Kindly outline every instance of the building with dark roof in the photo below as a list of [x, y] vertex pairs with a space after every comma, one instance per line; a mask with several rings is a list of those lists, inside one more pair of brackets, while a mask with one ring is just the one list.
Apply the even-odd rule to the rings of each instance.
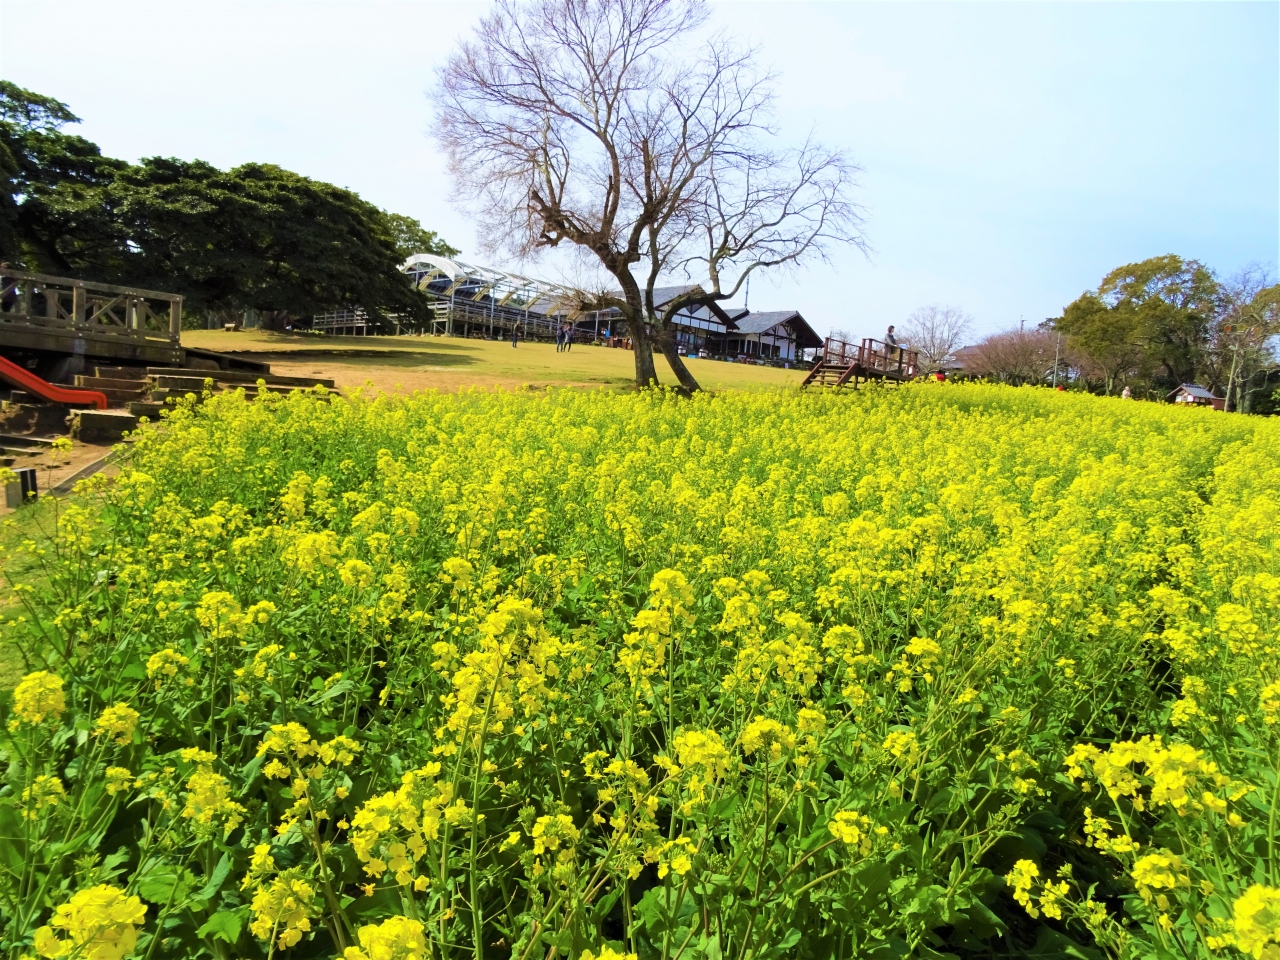
[[1195, 384], [1182, 384], [1167, 395], [1166, 401], [1174, 403], [1212, 406], [1216, 409], [1224, 409], [1224, 399], [1217, 397], [1206, 389]]
[[[576, 340], [623, 342], [627, 336], [617, 309], [575, 312], [584, 294], [566, 286], [436, 255], [416, 254], [401, 267], [415, 287], [427, 297], [431, 315], [420, 331], [436, 334], [504, 339], [516, 334], [523, 339], [551, 339], [569, 325]], [[798, 311], [751, 312], [743, 308], [727, 308], [715, 302], [681, 309], [670, 320], [681, 353], [784, 363], [802, 362], [805, 350], [823, 346], [823, 342]], [[333, 333], [369, 333], [370, 323], [361, 308], [349, 308], [314, 317], [313, 328]], [[655, 310], [660, 311], [680, 294], [699, 287], [695, 284], [661, 286], [653, 290]], [[392, 316], [396, 331], [418, 329], [402, 326], [400, 318]]]
[[731, 318], [731, 328], [725, 332], [723, 353], [728, 356], [755, 357], [768, 360], [796, 361], [802, 359], [804, 350], [822, 347], [824, 340], [812, 328], [797, 310], [749, 312], [745, 310]]

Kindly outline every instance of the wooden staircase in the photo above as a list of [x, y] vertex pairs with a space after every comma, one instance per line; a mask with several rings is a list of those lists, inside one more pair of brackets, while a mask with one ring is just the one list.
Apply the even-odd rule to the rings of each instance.
[[918, 353], [903, 347], [890, 346], [880, 341], [868, 338], [857, 345], [829, 337], [824, 342], [824, 346], [814, 365], [800, 385], [802, 389], [812, 385], [837, 388], [850, 384], [856, 387], [861, 380], [878, 380], [902, 382], [916, 378], [918, 370]]
[[801, 383], [802, 388], [810, 385], [836, 387], [845, 385], [856, 374], [856, 366], [852, 364], [827, 363], [821, 356], [818, 361]]

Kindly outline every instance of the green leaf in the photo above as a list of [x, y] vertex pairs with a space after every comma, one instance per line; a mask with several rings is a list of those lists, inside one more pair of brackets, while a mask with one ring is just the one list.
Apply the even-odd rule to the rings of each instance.
[[343, 695], [354, 688], [354, 684], [349, 680], [341, 680], [317, 696], [308, 699], [307, 702], [314, 705]]
[[235, 944], [238, 940], [247, 914], [247, 908], [242, 907], [235, 910], [224, 910], [214, 914], [196, 931], [199, 937], [215, 937], [231, 944]]
[[172, 864], [159, 860], [151, 860], [140, 870], [141, 876], [137, 888], [139, 896], [148, 901], [161, 905], [171, 902], [177, 903], [184, 899], [186, 891], [186, 885], [178, 868]]
[[230, 857], [224, 853], [204, 886], [197, 895], [198, 899], [209, 900], [215, 895], [230, 872], [231, 866]]

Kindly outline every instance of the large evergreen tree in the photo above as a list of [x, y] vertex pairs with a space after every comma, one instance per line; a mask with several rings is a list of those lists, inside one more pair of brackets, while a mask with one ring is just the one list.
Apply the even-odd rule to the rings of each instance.
[[225, 172], [205, 162], [151, 157], [135, 165], [107, 158], [89, 141], [62, 131], [78, 119], [64, 104], [0, 80], [0, 259], [38, 271], [183, 293], [191, 307], [216, 310], [257, 309], [281, 322], [349, 304], [359, 305], [375, 318], [389, 311], [411, 316], [425, 309], [425, 302], [398, 268], [413, 247], [450, 256], [458, 252], [410, 218], [381, 211], [352, 192], [267, 164], [247, 164]]

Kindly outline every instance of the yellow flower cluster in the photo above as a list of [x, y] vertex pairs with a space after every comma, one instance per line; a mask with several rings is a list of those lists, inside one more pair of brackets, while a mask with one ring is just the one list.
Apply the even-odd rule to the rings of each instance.
[[279, 949], [286, 949], [297, 944], [311, 928], [311, 919], [316, 913], [314, 902], [316, 894], [314, 887], [291, 871], [286, 871], [270, 882], [259, 887], [249, 906], [253, 917], [249, 929], [261, 940], [274, 940]]
[[[41, 617], [9, 622], [6, 635], [39, 670], [19, 682], [1, 733], [10, 773], [0, 809], [28, 837], [0, 881], [0, 898], [42, 933], [36, 947], [72, 958], [137, 947], [206, 957], [302, 950], [352, 960], [557, 951], [568, 960], [634, 960], [602, 934], [674, 954], [835, 956], [916, 948], [971, 956], [1067, 942], [1107, 956], [1280, 954], [1271, 809], [1280, 724], [1280, 422], [1033, 390], [933, 383], [891, 390], [707, 395], [549, 391], [407, 395], [221, 395], [179, 405], [133, 442], [120, 475], [95, 482], [60, 520], [46, 588], [21, 595]], [[137, 875], [119, 877], [122, 919], [95, 927], [52, 896], [119, 875], [119, 860], [59, 852], [62, 836], [95, 836], [127, 832]], [[989, 870], [1033, 829], [1047, 845], [997, 878]], [[136, 890], [160, 908], [147, 918], [123, 895]]]
[[66, 711], [66, 702], [62, 679], [55, 674], [45, 671], [38, 671], [27, 675], [22, 679], [14, 691], [13, 712], [16, 718], [31, 724], [40, 724], [46, 719], [57, 720]]
[[872, 848], [872, 822], [870, 818], [856, 811], [838, 811], [828, 823], [828, 829], [835, 838], [850, 847], [858, 848], [863, 856], [869, 855]]
[[96, 735], [112, 737], [116, 743], [122, 745], [129, 742], [140, 718], [140, 714], [126, 703], [121, 702], [104, 709], [98, 719], [94, 729]]
[[790, 727], [773, 719], [757, 717], [748, 722], [744, 728], [741, 737], [741, 745], [745, 754], [753, 755], [768, 747], [771, 758], [777, 760], [784, 750], [795, 749], [795, 740], [793, 732]]
[[405, 773], [397, 790], [372, 797], [361, 806], [352, 819], [350, 833], [351, 845], [366, 874], [379, 879], [390, 869], [398, 885], [426, 889], [428, 877], [417, 873], [417, 863], [426, 855], [429, 843], [440, 839], [442, 825], [466, 824], [470, 813], [461, 799], [454, 799], [453, 784], [436, 780], [441, 770], [441, 763], [434, 762], [421, 769]]
[[69, 901], [58, 906], [48, 924], [37, 929], [35, 936], [35, 948], [38, 955], [47, 958], [72, 958], [88, 960], [120, 960], [133, 952], [137, 939], [137, 928], [143, 923], [147, 909], [138, 896], [127, 896], [119, 887], [100, 885], [76, 892]]
[[1253, 883], [1233, 904], [1233, 919], [1235, 943], [1241, 951], [1259, 960], [1270, 960], [1270, 956], [1280, 953], [1280, 889]]
[[363, 925], [358, 932], [359, 947], [347, 947], [343, 954], [343, 960], [426, 960], [429, 954], [424, 934], [424, 925], [419, 921], [399, 916], [390, 918], [380, 923]]

